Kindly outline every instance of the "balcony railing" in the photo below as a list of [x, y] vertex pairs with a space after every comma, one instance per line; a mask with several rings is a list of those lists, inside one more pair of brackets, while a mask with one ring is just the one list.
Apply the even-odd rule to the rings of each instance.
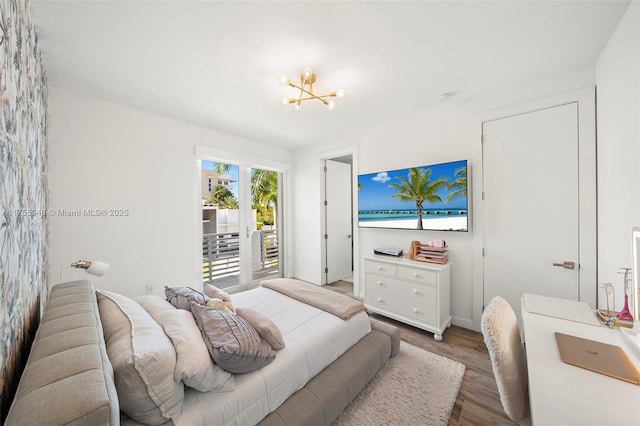
[[[239, 233], [212, 233], [203, 235], [203, 281], [211, 283], [215, 280], [238, 274], [240, 266], [239, 247]], [[253, 268], [254, 272], [268, 270], [277, 270], [279, 262], [279, 243], [277, 230], [264, 230], [260, 231], [253, 231], [259, 233], [259, 238], [252, 239], [253, 244], [260, 244], [252, 251], [254, 257], [259, 257], [253, 259]]]
[[239, 233], [214, 233], [203, 235], [203, 279], [210, 282], [218, 278], [239, 272]]
[[261, 235], [260, 241], [261, 263], [261, 269], [267, 269], [278, 265], [279, 257], [279, 247], [278, 234], [276, 229], [271, 230], [264, 230], [260, 231]]

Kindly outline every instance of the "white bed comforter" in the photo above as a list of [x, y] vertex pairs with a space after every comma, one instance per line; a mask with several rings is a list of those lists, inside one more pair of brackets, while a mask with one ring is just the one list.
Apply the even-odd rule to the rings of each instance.
[[185, 397], [181, 416], [177, 422], [177, 426], [211, 425], [234, 425], [243, 426], [255, 424], [279, 406], [290, 396], [302, 387], [312, 378], [335, 360], [371, 330], [369, 318], [365, 312], [361, 312], [345, 321], [333, 315], [290, 298], [273, 290], [260, 287], [255, 289], [231, 295], [236, 306], [252, 308], [268, 317], [281, 329], [286, 345], [285, 349], [277, 351], [275, 361], [255, 372], [235, 375], [236, 388], [233, 392], [215, 393], [201, 393], [185, 387]]

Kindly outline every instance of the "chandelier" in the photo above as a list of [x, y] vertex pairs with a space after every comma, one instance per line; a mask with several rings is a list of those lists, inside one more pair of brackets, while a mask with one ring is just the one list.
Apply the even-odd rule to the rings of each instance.
[[332, 100], [328, 100], [328, 98], [344, 96], [346, 90], [342, 89], [323, 95], [316, 95], [313, 91], [313, 85], [316, 80], [316, 75], [310, 68], [306, 67], [302, 71], [300, 75], [300, 84], [297, 84], [292, 81], [284, 74], [280, 76], [280, 81], [300, 91], [297, 97], [288, 98], [284, 97], [281, 100], [283, 105], [294, 104], [296, 110], [300, 109], [303, 101], [316, 99], [325, 104], [329, 110], [333, 110], [335, 107], [335, 102]]

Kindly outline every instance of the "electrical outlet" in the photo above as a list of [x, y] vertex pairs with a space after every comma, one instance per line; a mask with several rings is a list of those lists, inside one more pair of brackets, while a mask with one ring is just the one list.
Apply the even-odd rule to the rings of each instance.
[[148, 284], [146, 287], [146, 294], [151, 295], [149, 294], [153, 294], [153, 288], [151, 284]]

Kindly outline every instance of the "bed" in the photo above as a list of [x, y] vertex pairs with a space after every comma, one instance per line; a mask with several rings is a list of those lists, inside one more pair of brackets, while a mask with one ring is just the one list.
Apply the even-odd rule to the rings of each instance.
[[[363, 310], [344, 320], [323, 310], [294, 299], [278, 291], [263, 287], [232, 295], [236, 307], [255, 311], [272, 321], [281, 332], [285, 344], [266, 365], [246, 373], [225, 373], [232, 378], [233, 388], [203, 392], [172, 378], [172, 370], [152, 363], [146, 376], [140, 372], [143, 390], [132, 392], [136, 385], [123, 385], [119, 371], [120, 361], [112, 343], [114, 333], [142, 336], [145, 332], [131, 328], [123, 333], [122, 327], [109, 328], [110, 316], [103, 308], [104, 292], [97, 292], [88, 280], [58, 284], [53, 287], [26, 366], [6, 421], [6, 425], [61, 424], [85, 424], [132, 425], [147, 424], [206, 425], [260, 425], [330, 424], [354, 398], [385, 362], [399, 351], [399, 330], [392, 326], [371, 320]], [[130, 416], [122, 412], [123, 407], [144, 406], [135, 399], [127, 401], [128, 394], [150, 396], [152, 407], [164, 417]], [[156, 401], [168, 387], [172, 396], [169, 409]], [[153, 374], [166, 383], [152, 391], [149, 382]], [[118, 311], [129, 302], [122, 296], [109, 296], [115, 298]], [[132, 301], [141, 307], [145, 303]], [[137, 370], [147, 368], [134, 365]]]

